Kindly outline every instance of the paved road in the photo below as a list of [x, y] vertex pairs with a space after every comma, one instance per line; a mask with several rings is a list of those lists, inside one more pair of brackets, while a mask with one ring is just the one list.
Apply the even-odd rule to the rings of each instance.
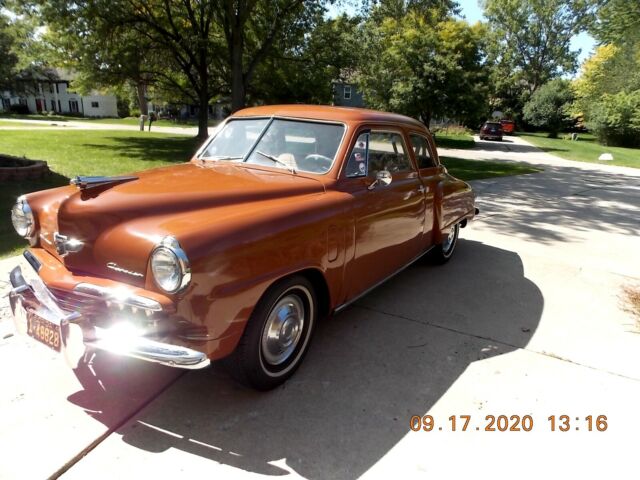
[[[475, 150], [460, 153], [475, 158], [505, 158], [542, 165], [544, 173], [474, 182], [482, 214], [463, 232], [456, 257], [443, 268], [417, 263], [344, 312], [320, 326], [307, 359], [297, 375], [283, 387], [265, 395], [245, 390], [217, 370], [186, 373], [96, 356], [87, 368], [72, 373], [45, 350], [14, 336], [0, 341], [0, 357], [4, 364], [0, 424], [1, 478], [44, 478], [70, 463], [64, 479], [209, 476], [219, 478], [253, 478], [266, 475], [312, 478], [447, 478], [454, 477], [537, 478], [552, 473], [553, 478], [625, 478], [637, 470], [638, 399], [640, 395], [640, 340], [634, 320], [624, 310], [621, 287], [640, 283], [640, 170], [569, 162], [544, 154], [517, 138], [510, 145], [481, 142]], [[531, 415], [534, 424], [531, 432], [485, 432], [486, 415]], [[411, 415], [432, 415], [437, 425], [432, 432], [413, 432], [408, 428]], [[607, 415], [608, 428], [605, 432], [588, 431], [587, 415]], [[472, 415], [466, 432], [451, 432], [450, 415]], [[550, 431], [549, 416], [569, 415], [570, 431]]]
[[[68, 130], [116, 130], [139, 131], [139, 126], [103, 123], [83, 121], [68, 121], [16, 119], [0, 118], [1, 122], [14, 122], [16, 126], [0, 126], [0, 131], [7, 130], [25, 130], [37, 128]], [[195, 136], [198, 132], [197, 127], [171, 127], [152, 125], [152, 132], [158, 133], [179, 134]], [[148, 131], [148, 122], [145, 125], [145, 131]], [[211, 132], [213, 127], [208, 128]]]

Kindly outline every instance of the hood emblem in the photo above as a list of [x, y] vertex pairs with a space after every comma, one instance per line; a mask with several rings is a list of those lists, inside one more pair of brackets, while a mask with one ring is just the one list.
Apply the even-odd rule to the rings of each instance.
[[53, 233], [53, 242], [55, 246], [57, 252], [59, 256], [64, 257], [70, 253], [74, 253], [78, 252], [83, 249], [84, 243], [74, 238], [70, 238], [57, 232]]
[[89, 188], [111, 184], [120, 183], [139, 179], [135, 176], [77, 176], [71, 180], [69, 184], [76, 185], [83, 190]]
[[114, 262], [110, 262], [106, 264], [107, 268], [108, 268], [117, 272], [127, 274], [136, 277], [143, 277], [143, 274], [138, 272], [128, 270], [123, 268], [119, 266]]

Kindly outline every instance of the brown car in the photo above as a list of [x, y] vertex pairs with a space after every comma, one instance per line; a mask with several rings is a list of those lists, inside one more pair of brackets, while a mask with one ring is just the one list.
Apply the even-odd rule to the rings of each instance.
[[471, 186], [451, 176], [440, 162], [431, 136], [422, 123], [403, 116], [359, 109], [297, 105], [249, 108], [230, 116], [187, 163], [116, 177], [76, 177], [68, 186], [21, 196], [12, 211], [13, 226], [32, 245], [24, 254], [24, 265], [11, 271], [11, 304], [17, 329], [66, 356], [75, 366], [86, 349], [101, 350], [171, 366], [194, 369], [208, 366], [211, 360], [224, 359], [238, 378], [258, 389], [269, 389], [285, 381], [302, 362], [317, 321], [340, 310], [428, 252], [439, 262], [446, 262], [454, 252], [459, 231], [477, 213]]

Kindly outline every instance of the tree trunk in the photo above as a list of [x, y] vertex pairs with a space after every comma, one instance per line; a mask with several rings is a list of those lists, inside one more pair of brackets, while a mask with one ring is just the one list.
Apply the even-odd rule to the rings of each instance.
[[143, 115], [148, 115], [148, 104], [147, 104], [145, 83], [141, 80], [136, 81], [136, 88], [137, 94], [140, 113]]
[[428, 130], [430, 128], [430, 124], [432, 117], [432, 115], [430, 111], [423, 111], [420, 116], [420, 120], [424, 123]]
[[243, 65], [243, 61], [242, 57], [243, 53], [243, 39], [239, 27], [233, 29], [230, 56], [232, 73], [231, 96], [231, 108], [233, 113], [245, 107], [245, 91]]
[[199, 93], [199, 100], [198, 123], [198, 138], [203, 140], [208, 138], [208, 106], [209, 96], [206, 87], [201, 89]]

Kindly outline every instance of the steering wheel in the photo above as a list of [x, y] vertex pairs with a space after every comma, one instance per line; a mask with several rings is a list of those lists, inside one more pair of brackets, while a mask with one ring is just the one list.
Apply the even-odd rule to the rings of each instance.
[[320, 154], [310, 154], [305, 157], [302, 163], [304, 164], [306, 170], [322, 173], [328, 171], [331, 167], [333, 160], [330, 158]]

